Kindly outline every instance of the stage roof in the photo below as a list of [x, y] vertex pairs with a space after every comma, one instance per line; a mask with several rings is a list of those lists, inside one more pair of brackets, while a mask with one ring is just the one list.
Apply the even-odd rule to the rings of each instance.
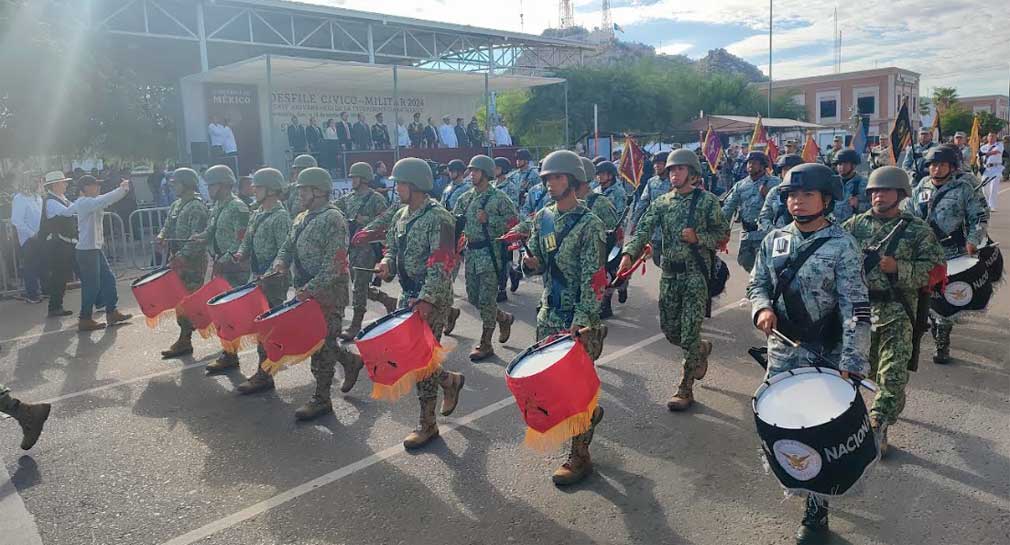
[[[690, 128], [695, 131], [705, 131], [710, 125], [714, 131], [728, 133], [753, 131], [759, 117], [724, 115], [708, 115], [700, 119], [693, 121], [689, 124]], [[787, 118], [761, 117], [761, 124], [768, 129], [822, 129], [827, 128], [822, 125]]]
[[[382, 90], [391, 88], [393, 84], [393, 66], [389, 65], [335, 61], [270, 55], [270, 72], [274, 88], [300, 89], [305, 88], [326, 89], [339, 81], [340, 87], [367, 90]], [[397, 66], [397, 86], [406, 93], [432, 94], [436, 93], [473, 96], [483, 94], [485, 89], [485, 78], [483, 73], [474, 73], [425, 69]], [[187, 82], [200, 82], [250, 84], [267, 84], [267, 54], [252, 59], [214, 68], [208, 71], [187, 76], [182, 79]], [[516, 75], [495, 74], [488, 77], [488, 87], [490, 91], [521, 89], [561, 83], [565, 80], [558, 78]]]

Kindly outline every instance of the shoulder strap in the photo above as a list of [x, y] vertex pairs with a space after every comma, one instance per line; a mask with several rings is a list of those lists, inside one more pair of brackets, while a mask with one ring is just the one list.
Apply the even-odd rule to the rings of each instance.
[[798, 272], [809, 258], [822, 246], [829, 241], [831, 237], [823, 237], [815, 240], [802, 250], [793, 258], [789, 258], [784, 265], [783, 269], [779, 273], [775, 289], [772, 300], [773, 307], [784, 291], [794, 280]]
[[886, 246], [883, 250], [883, 255], [888, 256], [893, 256], [897, 249], [897, 247], [904, 233], [911, 223], [908, 219], [903, 218], [895, 229], [891, 239], [888, 242]]
[[601, 194], [596, 192], [590, 194], [587, 198], [587, 202], [586, 207], [591, 211], [593, 208], [597, 199], [598, 199]]
[[687, 225], [690, 228], [694, 228], [696, 224], [695, 219], [695, 214], [697, 207], [698, 202], [701, 196], [701, 190], [696, 188], [692, 191], [692, 195], [689, 207]]

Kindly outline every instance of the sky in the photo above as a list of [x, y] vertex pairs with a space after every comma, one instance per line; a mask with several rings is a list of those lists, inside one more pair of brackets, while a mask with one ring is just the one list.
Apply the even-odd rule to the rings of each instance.
[[[929, 95], [934, 87], [956, 87], [960, 96], [1007, 94], [1010, 83], [1010, 22], [1005, 0], [848, 0], [840, 3], [835, 0], [774, 0], [772, 72], [775, 80], [832, 73], [833, 67], [833, 10], [838, 7], [838, 26], [842, 33], [842, 72], [896, 66], [921, 73], [920, 94]], [[660, 52], [702, 58], [710, 49], [722, 47], [754, 64], [768, 74], [768, 4], [758, 0], [610, 0], [612, 20], [623, 29], [619, 39], [652, 45]], [[444, 22], [538, 34], [545, 28], [558, 26], [558, 0], [411, 0], [301, 0], [307, 2]], [[589, 28], [601, 26], [600, 0], [574, 0], [576, 24]]]

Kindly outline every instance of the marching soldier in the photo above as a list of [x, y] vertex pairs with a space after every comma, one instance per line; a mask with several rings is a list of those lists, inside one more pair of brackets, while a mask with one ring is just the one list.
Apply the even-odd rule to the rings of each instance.
[[613, 162], [607, 161], [601, 161], [595, 168], [595, 173], [600, 183], [600, 193], [604, 195], [611, 202], [619, 218], [623, 218], [627, 205], [627, 196], [624, 185], [619, 179], [617, 166]]
[[[456, 253], [455, 227], [452, 215], [442, 206], [427, 196], [434, 186], [431, 170], [423, 160], [415, 158], [404, 158], [395, 163], [391, 176], [403, 206], [394, 214], [386, 239], [387, 253], [378, 266], [380, 276], [387, 279], [395, 272], [402, 288], [400, 307], [412, 307], [427, 322], [436, 340], [441, 338], [453, 297], [450, 276]], [[405, 449], [418, 449], [439, 435], [435, 412], [439, 386], [443, 391], [442, 416], [449, 416], [456, 408], [464, 382], [464, 375], [439, 368], [433, 375], [417, 383], [420, 410], [419, 427], [404, 439]]]
[[[605, 230], [604, 255], [604, 260], [616, 243], [615, 232], [620, 220], [619, 216], [614, 206], [608, 198], [599, 192], [591, 191], [589, 182], [597, 168], [589, 158], [581, 157], [580, 158], [586, 177], [574, 192], [578, 200], [600, 219]], [[612, 301], [613, 289], [607, 288], [601, 301], [600, 318], [605, 319], [613, 316], [612, 307]]]
[[466, 165], [460, 159], [454, 159], [449, 162], [447, 166], [450, 177], [450, 182], [446, 187], [441, 197], [441, 202], [447, 210], [453, 210], [456, 203], [463, 194], [472, 189], [473, 185], [465, 175]]
[[[660, 197], [671, 190], [670, 181], [666, 173], [666, 163], [669, 153], [664, 151], [654, 155], [653, 160], [654, 169], [656, 174], [646, 182], [646, 186], [642, 191], [633, 211], [631, 226], [628, 232], [633, 234], [649, 206]], [[662, 235], [658, 227], [652, 235], [653, 259], [654, 263], [659, 267], [662, 251]]]
[[797, 140], [793, 139], [787, 139], [784, 144], [785, 145], [783, 154], [799, 154], [798, 148], [798, 144]]
[[0, 382], [0, 411], [15, 419], [21, 427], [23, 435], [21, 446], [22, 450], [29, 450], [36, 444], [51, 411], [51, 405], [47, 403], [31, 404], [19, 400], [10, 395], [10, 389]]
[[298, 215], [302, 210], [298, 191], [296, 187], [298, 177], [301, 171], [307, 168], [311, 168], [319, 166], [314, 156], [307, 154], [301, 154], [294, 158], [291, 167], [291, 178], [288, 187], [289, 194], [287, 198], [286, 207], [289, 213], [293, 217]]
[[516, 169], [509, 174], [510, 179], [518, 188], [519, 199], [514, 203], [518, 206], [525, 201], [525, 196], [531, 188], [541, 182], [537, 170], [531, 166], [532, 154], [526, 149], [519, 149], [516, 153]]
[[724, 201], [721, 214], [731, 220], [738, 211], [743, 230], [736, 262], [747, 271], [751, 271], [764, 234], [758, 226], [758, 218], [769, 190], [779, 183], [779, 179], [768, 174], [769, 160], [765, 153], [758, 151], [751, 151], [746, 158], [747, 177], [737, 182], [730, 190]]
[[[534, 216], [529, 246], [531, 253], [524, 258], [523, 264], [532, 274], [544, 274], [544, 289], [537, 317], [537, 341], [555, 334], [570, 332], [580, 338], [594, 362], [602, 351], [605, 330], [600, 323], [597, 293], [592, 280], [603, 266], [604, 229], [601, 221], [576, 199], [575, 191], [586, 185], [586, 175], [580, 158], [572, 151], [562, 150], [551, 153], [542, 161], [540, 173], [555, 203], [544, 208]], [[589, 448], [596, 427], [603, 417], [603, 408], [598, 406], [591, 417], [591, 429], [572, 438], [569, 459], [553, 473], [552, 480], [558, 487], [578, 483], [593, 471]], [[587, 327], [589, 332], [577, 335]]]
[[[773, 229], [782, 228], [792, 222], [792, 218], [779, 196], [779, 184], [769, 189], [760, 213], [758, 217], [758, 230], [767, 234]], [[802, 157], [793, 154], [779, 156], [777, 163], [780, 179], [784, 180], [791, 169], [803, 163]]]
[[718, 244], [729, 236], [729, 225], [714, 195], [699, 188], [701, 168], [697, 156], [689, 150], [675, 150], [669, 154], [666, 165], [673, 190], [652, 203], [630, 239], [625, 244], [619, 272], [630, 268], [631, 262], [640, 256], [652, 233], [658, 228], [662, 238], [662, 272], [659, 303], [661, 328], [668, 341], [684, 349], [683, 375], [676, 394], [667, 403], [668, 410], [683, 411], [692, 406], [694, 381], [703, 379], [707, 372], [712, 343], [701, 338], [701, 327], [710, 299], [708, 286]]
[[[253, 175], [252, 184], [258, 206], [249, 219], [247, 228], [240, 247], [234, 258], [236, 262], [248, 261], [252, 274], [256, 277], [263, 277], [271, 268], [281, 247], [285, 244], [290, 233], [292, 222], [289, 214], [280, 201], [285, 185], [285, 181], [281, 172], [272, 168], [262, 168]], [[266, 358], [266, 352], [262, 344], [257, 344], [259, 362], [256, 372], [237, 387], [237, 393], [246, 395], [274, 389], [274, 379], [261, 368]], [[281, 305], [285, 301], [290, 284], [290, 277], [287, 273], [267, 276], [260, 281], [260, 285], [271, 308]]]
[[307, 421], [332, 412], [331, 388], [337, 361], [343, 366], [344, 379], [340, 389], [345, 394], [352, 389], [363, 366], [360, 356], [350, 352], [338, 343], [343, 312], [348, 302], [348, 240], [347, 223], [342, 213], [328, 202], [333, 183], [328, 171], [314, 167], [303, 170], [299, 175], [296, 185], [304, 211], [295, 218], [290, 234], [280, 250], [274, 263], [274, 270], [282, 275], [291, 271], [297, 298], [303, 301], [311, 297], [320, 304], [327, 323], [327, 333], [323, 347], [311, 357], [311, 370], [316, 382], [316, 389], [311, 399], [295, 411], [295, 419]]
[[863, 262], [871, 305], [871, 333], [870, 354], [871, 376], [879, 386], [871, 410], [871, 424], [880, 440], [881, 457], [887, 453], [887, 428], [896, 422], [905, 404], [905, 389], [909, 378], [908, 371], [917, 368], [918, 344], [921, 334], [917, 327], [926, 320], [918, 314], [928, 312], [928, 292], [925, 296], [926, 305], [919, 306], [920, 299], [928, 283], [930, 271], [944, 262], [943, 250], [926, 222], [899, 208], [900, 202], [912, 193], [907, 173], [899, 168], [886, 165], [873, 171], [867, 184], [872, 204], [870, 211], [851, 218], [844, 225], [867, 255]]
[[[351, 276], [353, 284], [352, 297], [353, 314], [351, 323], [345, 332], [339, 337], [346, 341], [352, 340], [360, 331], [368, 299], [379, 302], [385, 306], [387, 312], [394, 312], [397, 300], [371, 285], [374, 273], [370, 272], [381, 257], [376, 254], [372, 243], [355, 244], [351, 243], [349, 253], [350, 265], [354, 268]], [[349, 232], [352, 239], [358, 231], [383, 214], [387, 208], [385, 199], [368, 185], [375, 175], [369, 163], [360, 162], [352, 165], [349, 171], [352, 187], [352, 191], [342, 196], [337, 202], [337, 206], [348, 220]]]
[[457, 201], [453, 214], [464, 221], [463, 233], [466, 237], [465, 266], [466, 289], [468, 301], [480, 310], [482, 333], [479, 343], [469, 355], [471, 361], [481, 361], [493, 356], [492, 336], [497, 323], [499, 330], [499, 342], [504, 344], [509, 338], [514, 316], [499, 309], [494, 297], [501, 268], [506, 266], [504, 246], [497, 241], [516, 219], [517, 212], [515, 206], [504, 193], [490, 185], [493, 178], [495, 165], [492, 158], [478, 154], [471, 159], [468, 172], [474, 187]]
[[[234, 256], [238, 251], [249, 222], [250, 213], [248, 206], [231, 191], [236, 181], [230, 167], [223, 165], [216, 165], [209, 168], [203, 175], [214, 205], [206, 231], [193, 237], [205, 243], [211, 256], [213, 273], [225, 279], [232, 288], [237, 287], [246, 283], [249, 277], [249, 263], [234, 260]], [[216, 361], [207, 366], [206, 371], [208, 375], [218, 374], [239, 368], [239, 358], [237, 354], [223, 351]]]
[[[768, 354], [767, 371], [769, 377], [800, 367], [824, 366], [827, 359], [846, 378], [862, 378], [870, 371], [867, 359], [870, 338], [871, 312], [863, 270], [863, 256], [855, 241], [842, 227], [832, 224], [827, 218], [836, 200], [843, 198], [840, 178], [826, 166], [819, 164], [804, 164], [791, 169], [787, 183], [780, 185], [779, 192], [794, 219], [791, 224], [768, 234], [762, 242], [748, 287], [754, 325], [768, 336]], [[828, 536], [828, 503], [808, 494], [804, 516], [797, 533], [797, 543], [822, 543]], [[780, 332], [803, 346], [792, 348], [772, 333]]]
[[833, 166], [837, 174], [841, 177], [843, 188], [843, 198], [835, 203], [833, 214], [835, 222], [840, 225], [855, 215], [863, 213], [870, 209], [869, 195], [866, 191], [867, 179], [856, 172], [856, 168], [861, 162], [861, 156], [853, 149], [843, 149], [835, 155]]
[[[974, 255], [985, 240], [989, 215], [989, 211], [967, 176], [957, 177], [959, 155], [957, 151], [944, 146], [930, 148], [924, 160], [930, 174], [919, 182], [904, 205], [906, 211], [926, 221], [944, 249], [945, 259], [949, 260], [960, 255]], [[933, 362], [939, 364], [945, 364], [950, 362], [950, 334], [953, 327], [953, 320], [936, 315], [931, 317], [932, 331], [936, 346]]]
[[906, 149], [904, 159], [902, 163], [902, 168], [908, 172], [913, 179], [922, 178], [928, 174], [928, 162], [926, 158], [930, 149], [939, 145], [932, 141], [933, 135], [932, 129], [928, 127], [921, 127], [918, 132], [918, 144], [914, 146], [910, 146]]
[[[190, 168], [179, 168], [174, 172], [172, 181], [173, 191], [178, 198], [170, 207], [164, 224], [157, 238], [160, 245], [168, 247], [170, 258], [169, 264], [179, 275], [187, 290], [192, 293], [203, 285], [207, 266], [206, 240], [193, 236], [206, 230], [209, 218], [208, 209], [197, 194], [199, 181], [197, 173]], [[177, 315], [177, 320], [180, 330], [179, 338], [166, 350], [161, 352], [163, 359], [175, 358], [193, 353], [192, 340], [193, 326], [189, 320]]]
[[[495, 167], [495, 174], [494, 187], [505, 194], [517, 209], [520, 202], [520, 192], [519, 179], [509, 176], [512, 169], [511, 161], [504, 157], [496, 157], [494, 161]], [[497, 296], [497, 302], [507, 301], [507, 296], [505, 290], [506, 283], [511, 280], [511, 291], [516, 292], [522, 274], [512, 267], [512, 253], [505, 249], [504, 254], [508, 266], [499, 271], [499, 290]], [[502, 243], [503, 247], [507, 245]]]

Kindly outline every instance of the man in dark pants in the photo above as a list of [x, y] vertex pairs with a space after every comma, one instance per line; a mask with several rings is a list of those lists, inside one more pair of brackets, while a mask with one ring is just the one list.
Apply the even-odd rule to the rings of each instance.
[[297, 116], [291, 116], [291, 123], [287, 129], [287, 134], [289, 147], [293, 153], [303, 153], [307, 151], [307, 143], [305, 127], [300, 124]]
[[38, 237], [43, 243], [46, 267], [45, 275], [47, 290], [49, 296], [48, 317], [59, 317], [71, 315], [72, 311], [63, 308], [63, 301], [67, 282], [72, 278], [74, 248], [77, 242], [77, 225], [74, 217], [64, 217], [60, 215], [70, 204], [65, 195], [69, 180], [61, 171], [53, 171], [46, 174], [44, 180], [45, 195], [43, 201], [42, 213]]
[[352, 138], [355, 151], [371, 150], [371, 131], [369, 126], [365, 120], [365, 115], [359, 113], [357, 117], [357, 121], [352, 128]]

